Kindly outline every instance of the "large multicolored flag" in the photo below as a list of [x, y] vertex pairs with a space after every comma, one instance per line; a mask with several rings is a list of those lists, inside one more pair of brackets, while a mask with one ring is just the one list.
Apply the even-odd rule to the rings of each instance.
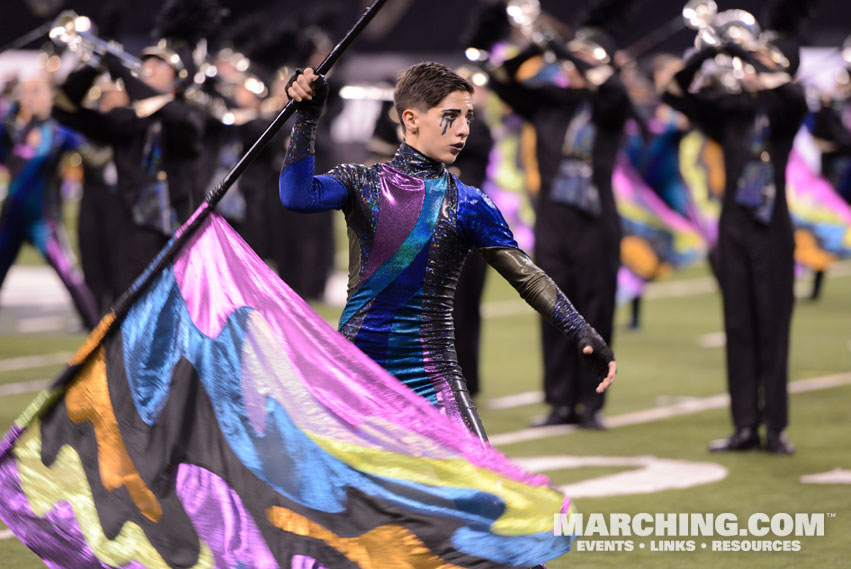
[[554, 514], [570, 511], [570, 501], [549, 486], [547, 477], [525, 472], [446, 417], [378, 366], [324, 321], [262, 262], [215, 212], [205, 219], [170, 263], [151, 278], [122, 320], [107, 317], [71, 362], [72, 379], [44, 392], [13, 426], [0, 447], [0, 518], [51, 567], [98, 568], [375, 568], [528, 567], [566, 553], [573, 538], [553, 535]]

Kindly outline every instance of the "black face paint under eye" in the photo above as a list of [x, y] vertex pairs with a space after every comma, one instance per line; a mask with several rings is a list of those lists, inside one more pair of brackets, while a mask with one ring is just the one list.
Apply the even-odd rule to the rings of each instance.
[[448, 128], [452, 127], [457, 117], [443, 116], [440, 121], [439, 126], [443, 126], [442, 135], [445, 135]]

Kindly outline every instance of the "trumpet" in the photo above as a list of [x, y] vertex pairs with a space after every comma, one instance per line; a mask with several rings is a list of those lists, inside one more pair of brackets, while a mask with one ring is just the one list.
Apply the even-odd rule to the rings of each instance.
[[104, 40], [94, 35], [91, 21], [88, 17], [78, 15], [74, 11], [68, 10], [62, 12], [54, 21], [49, 33], [49, 37], [55, 44], [67, 47], [71, 52], [78, 53], [81, 59], [92, 65], [99, 64], [100, 58], [108, 54], [116, 57], [133, 72], [138, 72], [141, 66], [141, 60], [123, 50], [122, 46], [116, 42]]
[[[542, 13], [539, 0], [509, 0], [506, 5], [506, 11], [509, 21], [528, 39], [533, 43], [543, 47], [549, 52], [558, 57], [562, 51], [561, 45], [565, 43], [564, 36], [555, 29], [546, 14]], [[584, 30], [578, 30], [566, 44], [568, 51], [586, 53], [598, 64], [610, 64], [610, 56], [600, 44], [593, 40], [591, 35]]]
[[754, 16], [750, 12], [738, 9], [733, 9], [717, 12], [717, 4], [712, 0], [691, 0], [683, 7], [682, 16], [685, 26], [697, 31], [694, 47], [700, 49], [711, 46], [720, 46], [726, 43], [735, 43], [745, 48], [753, 48], [756, 44], [761, 32], [760, 27]]
[[551, 38], [551, 31], [541, 26], [539, 20], [541, 15], [540, 0], [509, 0], [506, 5], [506, 13], [511, 24], [520, 29], [524, 36], [531, 39], [537, 43], [541, 43]]
[[711, 27], [715, 18], [718, 14], [717, 5], [713, 0], [689, 0], [682, 9], [682, 22], [687, 28], [700, 31]]
[[[526, 39], [537, 45], [545, 47], [551, 40], [559, 35], [550, 28], [542, 25], [541, 10], [539, 0], [509, 0], [506, 4], [506, 15], [510, 24], [521, 32]], [[466, 58], [473, 62], [486, 62], [489, 58], [488, 51], [469, 46], [465, 51]]]
[[763, 31], [752, 13], [739, 9], [732, 9], [718, 12], [715, 0], [690, 0], [682, 9], [682, 18], [686, 27], [696, 30], [695, 46], [698, 50], [711, 46], [719, 47], [726, 43], [735, 43], [746, 49], [765, 55], [781, 68], [789, 68], [790, 62], [774, 44], [775, 34], [770, 31]]

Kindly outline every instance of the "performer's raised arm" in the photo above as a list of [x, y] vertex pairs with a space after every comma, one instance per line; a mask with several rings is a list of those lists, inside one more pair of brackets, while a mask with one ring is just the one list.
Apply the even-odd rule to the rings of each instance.
[[338, 178], [328, 175], [314, 176], [315, 160], [315, 137], [317, 125], [327, 97], [328, 87], [324, 76], [316, 75], [313, 69], [308, 68], [293, 76], [287, 87], [287, 95], [298, 104], [298, 108], [287, 153], [279, 180], [279, 195], [284, 206], [295, 211], [304, 212], [315, 212], [333, 209], [341, 209], [346, 205], [348, 191], [346, 185]]

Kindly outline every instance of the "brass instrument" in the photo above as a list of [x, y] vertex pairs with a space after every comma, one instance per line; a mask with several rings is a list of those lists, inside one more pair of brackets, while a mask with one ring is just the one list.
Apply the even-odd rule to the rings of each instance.
[[[556, 46], [565, 44], [565, 38], [547, 21], [547, 17], [541, 10], [539, 0], [509, 0], [506, 5], [506, 12], [509, 20], [529, 41], [544, 48], [546, 53], [558, 56]], [[589, 55], [597, 65], [607, 64], [611, 62], [610, 56], [603, 47], [593, 40], [591, 34], [586, 30], [578, 30], [571, 39], [566, 42], [567, 49], [573, 52], [579, 52]]]
[[744, 10], [734, 9], [717, 12], [717, 6], [713, 0], [691, 0], [683, 7], [682, 16], [685, 24], [688, 28], [697, 30], [694, 47], [700, 49], [711, 46], [720, 46], [726, 43], [734, 43], [751, 50], [756, 44], [761, 32], [760, 27], [755, 18], [751, 13]]
[[54, 21], [49, 34], [50, 39], [58, 45], [65, 46], [72, 52], [79, 54], [81, 59], [92, 65], [98, 65], [102, 56], [109, 54], [116, 57], [133, 72], [138, 72], [141, 66], [141, 60], [123, 50], [122, 46], [116, 42], [104, 40], [94, 35], [89, 17], [77, 15], [74, 11], [68, 10], [61, 13]]
[[710, 46], [719, 47], [726, 43], [733, 43], [739, 45], [745, 49], [765, 55], [781, 68], [789, 68], [790, 62], [774, 44], [776, 36], [772, 31], [762, 31], [755, 17], [749, 11], [734, 9], [718, 12], [715, 0], [689, 0], [682, 10], [683, 21], [686, 27], [696, 30], [695, 48], [700, 49]]
[[509, 0], [506, 5], [506, 11], [508, 18], [512, 25], [520, 29], [524, 36], [531, 39], [536, 43], [540, 43], [548, 39], [548, 34], [545, 35], [545, 30], [537, 24], [541, 14], [540, 4], [538, 0]]
[[[525, 38], [538, 45], [545, 45], [553, 36], [552, 32], [539, 25], [539, 20], [541, 13], [539, 0], [509, 0], [506, 4], [506, 14], [511, 25], [519, 30]], [[466, 58], [473, 62], [486, 62], [489, 57], [488, 51], [469, 46], [465, 51]]]
[[[698, 51], [708, 47], [723, 47], [724, 45], [735, 44], [748, 51], [767, 57], [781, 70], [789, 69], [791, 62], [774, 43], [777, 35], [771, 31], [762, 31], [755, 17], [749, 11], [734, 9], [718, 12], [714, 0], [691, 0], [683, 7], [682, 18], [686, 26], [697, 31], [694, 46]], [[714, 59], [711, 73], [722, 87], [729, 92], [739, 92], [742, 88], [741, 81], [752, 66], [736, 56], [720, 53]]]
[[698, 30], [710, 26], [712, 22], [717, 14], [717, 4], [712, 0], [689, 0], [682, 10], [682, 19], [685, 26], [691, 29]]
[[[546, 30], [538, 24], [541, 13], [539, 0], [509, 0], [506, 4], [506, 13], [509, 23], [520, 31], [523, 36], [535, 44], [543, 46], [553, 37], [551, 30]], [[465, 51], [466, 58], [472, 62], [486, 62], [489, 58], [488, 51], [469, 46]]]

